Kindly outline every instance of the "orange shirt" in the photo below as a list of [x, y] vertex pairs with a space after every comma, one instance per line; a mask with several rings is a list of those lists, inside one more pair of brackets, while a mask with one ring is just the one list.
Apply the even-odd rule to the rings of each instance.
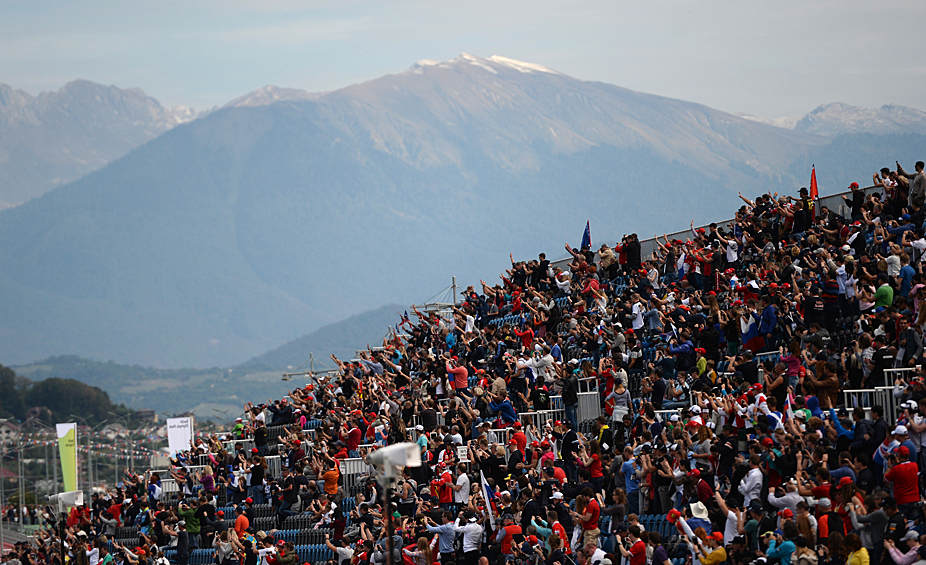
[[340, 470], [335, 468], [323, 474], [322, 477], [325, 481], [325, 485], [324, 489], [326, 494], [332, 495], [337, 494], [338, 489], [338, 485], [337, 483], [340, 476]]
[[234, 529], [240, 540], [244, 534], [249, 526], [249, 521], [246, 515], [242, 513], [235, 520]]

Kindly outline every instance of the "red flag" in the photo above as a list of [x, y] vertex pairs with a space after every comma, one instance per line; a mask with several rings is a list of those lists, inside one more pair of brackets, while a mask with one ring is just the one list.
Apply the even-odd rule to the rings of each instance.
[[817, 182], [815, 174], [815, 165], [812, 170], [809, 193], [809, 197], [811, 201], [812, 211], [812, 218], [816, 221], [816, 216], [817, 210], [816, 205], [816, 201], [818, 198], [818, 189]]

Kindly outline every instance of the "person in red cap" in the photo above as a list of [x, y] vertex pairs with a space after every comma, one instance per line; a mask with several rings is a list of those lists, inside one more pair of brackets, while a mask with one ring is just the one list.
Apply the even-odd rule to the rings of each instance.
[[909, 516], [915, 505], [920, 499], [918, 485], [919, 468], [916, 462], [910, 461], [910, 451], [907, 446], [901, 445], [893, 453], [894, 457], [889, 458], [887, 464], [887, 471], [883, 478], [892, 485], [895, 498], [900, 511]]
[[302, 447], [302, 442], [295, 438], [290, 444], [289, 453], [287, 457], [287, 464], [292, 471], [296, 471], [296, 463], [305, 458], [305, 451]]
[[687, 477], [690, 482], [695, 488], [699, 501], [707, 505], [713, 497], [713, 487], [702, 477], [699, 469], [693, 469], [687, 473]]
[[512, 424], [513, 429], [515, 430], [511, 437], [512, 441], [513, 439], [517, 445], [519, 450], [523, 453], [526, 451], [527, 443], [527, 438], [525, 434], [522, 429], [522, 423], [519, 421], [517, 421]]
[[340, 432], [340, 438], [347, 446], [348, 453], [349, 457], [355, 458], [359, 457], [358, 447], [362, 439], [362, 431], [359, 426], [360, 415], [352, 415], [342, 426]]
[[[843, 195], [842, 198], [847, 206], [850, 208], [850, 217], [853, 222], [858, 221], [862, 219], [862, 208], [864, 203], [865, 195], [864, 191], [860, 190], [859, 184], [856, 182], [852, 182], [848, 187], [851, 192], [851, 198], [847, 195]], [[876, 186], [879, 179], [878, 172], [873, 175]]]
[[451, 472], [443, 462], [438, 462], [436, 466], [436, 471], [437, 477], [431, 481], [431, 496], [438, 499], [438, 501], [445, 510], [451, 510], [453, 505], [453, 485], [454, 483]]
[[723, 534], [720, 532], [714, 532], [706, 537], [706, 547], [702, 547], [696, 540], [688, 540], [696, 543], [690, 544], [694, 549], [695, 555], [702, 565], [718, 565], [723, 562], [727, 561], [727, 554], [723, 544]]

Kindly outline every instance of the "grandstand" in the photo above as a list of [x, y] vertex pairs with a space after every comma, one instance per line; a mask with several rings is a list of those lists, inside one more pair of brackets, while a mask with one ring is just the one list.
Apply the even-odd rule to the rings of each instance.
[[[406, 547], [437, 532], [436, 553], [453, 554], [452, 532], [440, 527], [442, 509], [450, 512], [464, 547], [477, 530], [486, 557], [526, 559], [533, 551], [519, 538], [552, 508], [578, 534], [567, 540], [574, 551], [602, 552], [618, 560], [625, 540], [663, 544], [673, 565], [689, 563], [694, 550], [709, 554], [711, 531], [725, 534], [730, 515], [749, 523], [747, 544], [766, 553], [816, 534], [794, 515], [809, 510], [873, 539], [847, 515], [870, 503], [897, 512], [922, 529], [920, 466], [926, 456], [926, 389], [922, 332], [926, 324], [926, 275], [923, 271], [926, 213], [914, 187], [925, 178], [919, 164], [917, 176], [898, 171], [883, 177], [878, 185], [814, 201], [803, 195], [746, 199], [734, 219], [647, 242], [630, 235], [613, 247], [572, 249], [566, 262], [514, 261], [498, 285], [466, 288], [459, 302], [403, 321], [403, 330], [346, 362], [334, 358], [338, 372], [308, 376], [308, 383], [273, 403], [247, 410], [239, 427], [172, 461], [194, 479], [171, 478], [167, 469], [153, 469], [115, 497], [141, 493], [153, 483], [164, 521], [175, 520], [180, 499], [196, 499], [203, 515], [221, 510], [229, 522], [244, 504], [249, 535], [267, 534], [276, 542], [291, 542], [303, 563], [333, 558], [327, 538], [359, 553], [384, 536], [386, 517], [394, 514]], [[403, 441], [416, 442], [426, 465], [409, 471], [390, 509], [365, 455], [379, 447]], [[142, 525], [117, 529], [116, 542], [127, 547], [150, 541]], [[186, 556], [168, 548], [166, 557], [198, 565], [212, 562], [212, 549], [194, 549]], [[203, 540], [231, 525], [204, 519]], [[754, 533], [771, 520], [781, 532], [773, 541]], [[204, 493], [210, 471], [219, 479], [214, 493]], [[255, 474], [267, 478], [258, 485], [242, 484]]]

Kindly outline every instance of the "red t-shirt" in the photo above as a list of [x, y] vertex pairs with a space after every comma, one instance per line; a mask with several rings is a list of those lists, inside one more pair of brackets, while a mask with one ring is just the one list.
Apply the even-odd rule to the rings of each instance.
[[639, 540], [633, 544], [629, 550], [631, 554], [629, 565], [645, 565], [646, 559], [646, 544], [641, 540]]
[[567, 479], [566, 474], [564, 469], [560, 467], [554, 467], [554, 477], [561, 485], [566, 483]]
[[600, 507], [596, 499], [591, 499], [588, 504], [584, 513], [590, 513], [591, 515], [588, 521], [582, 523], [583, 530], [593, 530], [597, 528], [600, 515]]
[[121, 520], [122, 504], [112, 504], [107, 510], [117, 522], [117, 528], [122, 526]]
[[356, 451], [361, 441], [361, 432], [360, 428], [355, 426], [348, 431], [348, 435], [346, 443], [348, 451]]
[[830, 497], [830, 490], [831, 486], [829, 483], [825, 483], [812, 489], [812, 494], [815, 499], [826, 498]]
[[560, 522], [556, 521], [553, 525], [551, 529], [559, 536], [563, 543], [562, 547], [567, 555], [571, 553], [571, 549], [567, 533], [565, 529]]
[[591, 462], [588, 467], [589, 472], [591, 478], [599, 478], [603, 477], [602, 466], [601, 460], [599, 455], [593, 453], [590, 456]]
[[527, 443], [527, 439], [525, 433], [520, 430], [512, 435], [512, 440], [514, 440], [518, 446], [518, 450], [524, 453], [526, 449]]
[[453, 504], [453, 487], [451, 486], [453, 483], [453, 478], [450, 474], [450, 471], [445, 471], [440, 477], [441, 484], [440, 491], [440, 504]]
[[905, 504], [919, 501], [918, 482], [918, 467], [916, 463], [909, 461], [893, 466], [889, 472], [885, 474], [885, 479], [892, 482], [894, 487], [894, 496], [898, 504]]

